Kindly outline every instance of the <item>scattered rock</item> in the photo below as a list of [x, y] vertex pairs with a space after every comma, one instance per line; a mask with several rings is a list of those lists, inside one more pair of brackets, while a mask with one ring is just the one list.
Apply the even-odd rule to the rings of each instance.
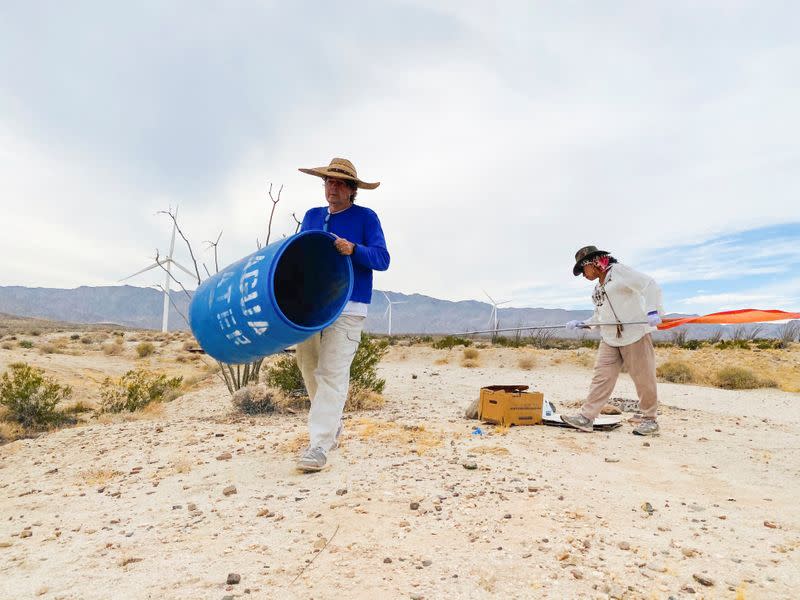
[[778, 528], [778, 525], [774, 522], [766, 520], [763, 523], [765, 527], [769, 528], [774, 529]]
[[617, 463], [621, 460], [619, 458], [615, 458], [607, 457], [604, 459], [606, 463]]
[[337, 496], [341, 496], [347, 494], [348, 492], [349, 491], [345, 488], [340, 488], [342, 489], [337, 489], [335, 493], [336, 493]]
[[641, 509], [651, 515], [652, 515], [655, 510], [650, 502], [646, 502], [641, 505]]
[[413, 510], [418, 510], [420, 505], [419, 504], [418, 502], [411, 502], [410, 505], [410, 509]]
[[388, 557], [387, 557], [383, 559], [383, 563], [386, 564], [390, 564], [392, 563], [392, 559]]
[[631, 546], [630, 545], [627, 541], [623, 541], [619, 542], [618, 547], [622, 550], [630, 550]]
[[224, 488], [223, 492], [222, 492], [224, 496], [229, 496], [237, 493], [237, 488], [233, 485], [231, 485]]
[[32, 536], [32, 531], [27, 529], [25, 530], [23, 530], [19, 535], [20, 538], [27, 538]]
[[477, 464], [475, 461], [469, 460], [464, 462], [463, 461], [462, 465], [465, 469], [470, 470], [476, 470], [477, 468]]
[[715, 584], [713, 580], [701, 574], [693, 574], [693, 579], [702, 585], [708, 587], [714, 586]]
[[275, 513], [271, 511], [267, 508], [263, 508], [258, 511], [256, 516], [259, 517], [266, 517], [268, 518], [274, 516]]
[[236, 573], [229, 573], [227, 577], [226, 584], [231, 585], [239, 584], [241, 580], [241, 578], [240, 574]]
[[233, 457], [232, 456], [230, 452], [223, 452], [223, 453], [217, 456], [215, 460], [222, 461], [229, 460]]

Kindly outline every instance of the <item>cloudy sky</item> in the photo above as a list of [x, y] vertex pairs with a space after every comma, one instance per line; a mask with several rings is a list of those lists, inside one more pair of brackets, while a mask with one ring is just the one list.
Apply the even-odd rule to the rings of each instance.
[[[158, 211], [179, 205], [181, 224], [198, 249], [222, 232], [222, 260], [229, 263], [253, 251], [266, 229], [269, 184], [284, 186], [272, 238], [295, 230], [291, 215], [325, 203], [320, 179], [298, 173], [297, 168], [324, 165], [334, 156], [351, 157], [363, 179], [383, 182], [376, 191], [362, 191], [357, 201], [379, 212], [392, 256], [390, 271], [376, 275], [377, 288], [457, 300], [482, 298], [481, 288], [515, 306], [590, 308], [590, 283], [571, 277], [574, 250], [589, 243], [611, 251], [623, 262], [654, 275], [663, 284], [668, 311], [697, 312], [746, 307], [800, 309], [800, 38], [797, 34], [800, 6], [791, 2], [696, 1], [631, 2], [500, 2], [444, 1], [350, 2], [47, 2], [0, 2], [0, 201], [3, 218], [1, 285], [61, 287], [114, 284], [167, 250], [170, 224]], [[153, 271], [134, 280], [145, 287], [162, 279]], [[176, 259], [190, 261], [181, 247]]]

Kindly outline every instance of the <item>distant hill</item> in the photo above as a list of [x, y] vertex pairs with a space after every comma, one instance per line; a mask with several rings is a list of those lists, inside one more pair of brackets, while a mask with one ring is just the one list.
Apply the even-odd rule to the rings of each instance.
[[[125, 285], [96, 287], [83, 286], [72, 289], [44, 288], [31, 288], [19, 286], [0, 286], [0, 312], [19, 316], [39, 318], [76, 323], [109, 323], [138, 328], [160, 329], [163, 304], [163, 293], [155, 289]], [[490, 329], [491, 304], [472, 300], [454, 302], [417, 294], [408, 295], [389, 291], [385, 292], [395, 304], [392, 310], [392, 334], [419, 333], [423, 334], [454, 333]], [[505, 328], [544, 325], [559, 325], [573, 319], [586, 319], [592, 311], [536, 308], [503, 308], [498, 311], [498, 328]], [[387, 302], [382, 292], [375, 289], [365, 330], [375, 333], [387, 333], [388, 321], [386, 315]], [[179, 312], [188, 315], [189, 300], [182, 291], [173, 291], [169, 317], [170, 329], [189, 329]], [[721, 328], [718, 326], [690, 326], [689, 338], [704, 338]], [[773, 336], [779, 326], [764, 323], [761, 337]], [[663, 338], [672, 334], [666, 332], [658, 335]], [[722, 326], [722, 330], [729, 330], [730, 326]], [[566, 335], [562, 329], [557, 334]]]

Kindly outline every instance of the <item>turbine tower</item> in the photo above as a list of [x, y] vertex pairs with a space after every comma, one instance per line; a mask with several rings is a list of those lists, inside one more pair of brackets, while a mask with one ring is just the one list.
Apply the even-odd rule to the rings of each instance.
[[163, 267], [166, 271], [164, 289], [163, 315], [162, 318], [162, 332], [168, 332], [169, 296], [171, 277], [171, 266], [174, 265], [192, 277], [194, 277], [193, 273], [172, 258], [174, 250], [176, 232], [177, 228], [177, 206], [173, 223], [173, 227], [169, 250], [167, 257], [159, 260], [139, 271], [119, 281], [125, 281], [150, 270], [159, 267]]
[[510, 300], [503, 301], [499, 302], [495, 302], [493, 298], [484, 290], [482, 290], [486, 296], [490, 301], [492, 305], [492, 310], [490, 314], [488, 326], [493, 330], [493, 336], [496, 336], [498, 325], [497, 310], [500, 305], [510, 302]]
[[391, 337], [392, 325], [392, 304], [403, 304], [408, 302], [406, 301], [392, 301], [389, 297], [385, 292], [381, 291], [381, 292], [385, 297], [387, 301], [387, 308], [384, 314], [385, 318], [388, 314], [388, 336]]

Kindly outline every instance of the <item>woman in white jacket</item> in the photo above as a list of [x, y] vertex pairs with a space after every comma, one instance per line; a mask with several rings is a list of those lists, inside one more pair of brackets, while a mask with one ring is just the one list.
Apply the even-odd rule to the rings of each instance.
[[639, 435], [655, 435], [660, 431], [656, 420], [657, 408], [657, 394], [654, 350], [651, 333], [661, 321], [659, 314], [663, 314], [661, 289], [652, 278], [616, 261], [608, 252], [599, 250], [594, 246], [586, 246], [577, 252], [573, 274], [577, 276], [581, 274], [590, 281], [597, 281], [592, 298], [595, 306], [594, 315], [588, 321], [571, 321], [566, 325], [569, 330], [588, 327], [595, 323], [613, 323], [600, 326], [602, 338], [596, 358], [590, 391], [578, 415], [561, 417], [563, 421], [574, 428], [587, 432], [593, 431], [593, 422], [609, 399], [624, 363], [637, 389], [642, 419], [632, 432]]

